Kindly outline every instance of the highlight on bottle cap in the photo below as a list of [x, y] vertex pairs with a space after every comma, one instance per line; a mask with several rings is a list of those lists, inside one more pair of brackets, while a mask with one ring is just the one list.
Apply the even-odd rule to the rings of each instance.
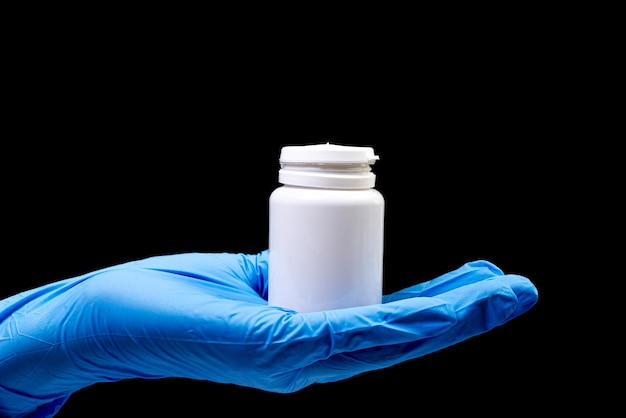
[[359, 163], [374, 164], [380, 157], [374, 153], [373, 148], [369, 147], [339, 145], [327, 143], [323, 144], [317, 144], [297, 146], [286, 146], [281, 149], [281, 153], [279, 159], [280, 163]]

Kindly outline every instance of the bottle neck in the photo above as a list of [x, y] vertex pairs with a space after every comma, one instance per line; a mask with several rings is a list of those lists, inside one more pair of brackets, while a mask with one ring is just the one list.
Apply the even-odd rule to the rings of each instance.
[[290, 185], [308, 187], [317, 187], [335, 189], [364, 189], [373, 188], [375, 184], [375, 176], [371, 170], [371, 165], [366, 163], [281, 163], [281, 168], [279, 171], [279, 182], [286, 185]]

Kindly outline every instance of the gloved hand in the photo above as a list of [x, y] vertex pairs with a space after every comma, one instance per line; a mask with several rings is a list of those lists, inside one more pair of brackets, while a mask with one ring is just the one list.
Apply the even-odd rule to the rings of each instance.
[[504, 274], [497, 266], [485, 261], [472, 262], [433, 280], [385, 296], [379, 305], [301, 314], [267, 304], [267, 250], [258, 254], [190, 253], [153, 257], [111, 267], [33, 289], [0, 301], [0, 415], [5, 416], [53, 416], [72, 393], [91, 384], [130, 378], [180, 377], [236, 384], [276, 392], [293, 392], [315, 383], [338, 381], [368, 371], [383, 368], [439, 350], [494, 328], [527, 311], [536, 303], [538, 295], [536, 287], [526, 277]]

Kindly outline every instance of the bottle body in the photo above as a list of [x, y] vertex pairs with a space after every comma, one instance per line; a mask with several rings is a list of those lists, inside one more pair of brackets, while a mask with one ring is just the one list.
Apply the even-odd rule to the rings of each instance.
[[294, 186], [286, 184], [274, 190], [269, 199], [269, 258], [268, 303], [301, 312], [310, 312], [382, 303], [383, 272], [384, 216], [385, 203], [382, 194], [373, 188], [339, 189]]

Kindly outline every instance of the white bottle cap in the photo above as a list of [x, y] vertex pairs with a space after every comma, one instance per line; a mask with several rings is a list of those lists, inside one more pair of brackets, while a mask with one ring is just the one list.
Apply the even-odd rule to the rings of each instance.
[[295, 146], [286, 146], [282, 148], [279, 160], [281, 167], [279, 174], [279, 182], [289, 185], [338, 189], [355, 189], [372, 188], [375, 184], [375, 176], [371, 171], [371, 167], [379, 158], [371, 147], [347, 146], [326, 143], [322, 144]]
[[280, 163], [359, 163], [374, 164], [379, 158], [371, 147], [346, 146], [327, 143], [321, 144], [298, 146], [286, 146], [282, 148], [280, 158]]

